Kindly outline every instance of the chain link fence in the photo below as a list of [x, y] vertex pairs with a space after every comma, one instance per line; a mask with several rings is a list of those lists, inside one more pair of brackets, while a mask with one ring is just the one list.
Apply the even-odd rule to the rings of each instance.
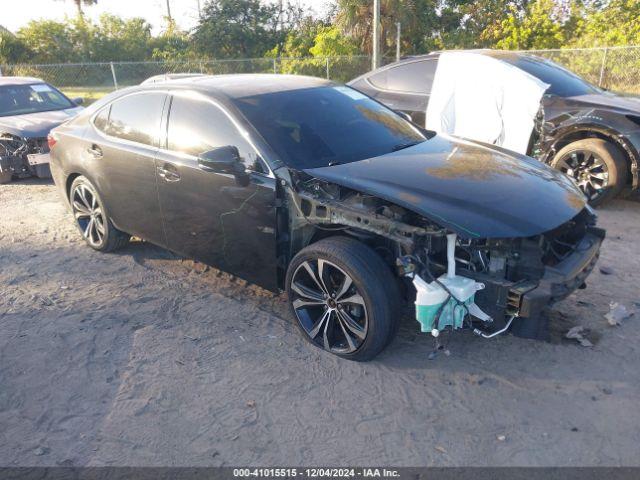
[[543, 57], [555, 62], [576, 73], [591, 83], [612, 91], [640, 94], [640, 46], [631, 46], [629, 47], [611, 47], [579, 49], [531, 50], [525, 52]]
[[215, 74], [248, 73], [274, 73], [307, 75], [326, 78], [342, 82], [346, 82], [368, 71], [371, 66], [371, 56], [347, 56], [343, 57], [308, 58], [266, 58], [222, 60], [202, 60], [167, 62], [116, 62], [81, 64], [56, 64], [40, 65], [34, 64], [0, 65], [1, 74], [7, 76], [29, 76], [39, 78], [55, 86], [71, 97], [82, 97], [90, 102], [116, 89], [139, 84], [151, 76], [169, 73], [190, 73]]
[[[201, 60], [166, 62], [117, 62], [82, 64], [18, 65], [0, 65], [0, 74], [8, 76], [31, 76], [40, 78], [58, 87], [70, 97], [82, 97], [90, 102], [116, 89], [138, 84], [150, 76], [168, 73], [192, 73], [215, 74], [242, 73], [276, 73], [310, 75], [345, 82], [371, 70], [371, 56], [345, 56], [320, 58], [269, 58], [222, 60]], [[614, 91], [640, 94], [640, 47], [618, 47], [583, 49], [533, 50], [527, 52], [547, 58], [573, 71], [592, 83]], [[383, 63], [393, 62], [393, 58], [384, 58]]]

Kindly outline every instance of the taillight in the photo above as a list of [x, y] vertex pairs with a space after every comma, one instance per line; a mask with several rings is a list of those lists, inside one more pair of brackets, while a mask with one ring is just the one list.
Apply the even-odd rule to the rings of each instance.
[[50, 150], [52, 149], [57, 142], [57, 139], [52, 135], [54, 134], [49, 133], [47, 137], [47, 141], [49, 149]]

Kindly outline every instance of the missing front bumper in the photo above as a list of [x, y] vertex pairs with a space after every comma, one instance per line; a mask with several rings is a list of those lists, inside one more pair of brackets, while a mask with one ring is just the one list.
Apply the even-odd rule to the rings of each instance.
[[548, 335], [548, 318], [544, 311], [552, 304], [564, 299], [577, 289], [582, 287], [597, 263], [602, 242], [605, 237], [605, 230], [591, 226], [571, 255], [556, 265], [546, 267], [543, 277], [538, 281], [513, 282], [506, 280], [497, 280], [485, 274], [468, 275], [485, 284], [485, 289], [477, 294], [476, 303], [486, 312], [494, 318], [494, 328], [501, 328], [512, 315], [519, 317], [512, 327], [511, 332], [520, 337], [545, 339]]

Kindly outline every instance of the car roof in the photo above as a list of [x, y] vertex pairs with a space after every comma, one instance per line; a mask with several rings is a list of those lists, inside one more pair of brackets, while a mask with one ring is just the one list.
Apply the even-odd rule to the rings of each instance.
[[32, 77], [3, 76], [0, 76], [0, 86], [15, 85], [26, 85], [38, 83], [44, 83], [44, 81], [40, 79]]
[[512, 62], [518, 59], [524, 57], [541, 62], [546, 62], [546, 59], [522, 52], [516, 51], [485, 49], [462, 49], [460, 50], [448, 50], [436, 51], [425, 54], [406, 56], [397, 61], [367, 72], [355, 78], [347, 83], [347, 85], [353, 85], [362, 79], [367, 78], [376, 73], [401, 65], [429, 59], [438, 59], [441, 53], [450, 52], [461, 52], [482, 54], [488, 56], [508, 62]]
[[164, 88], [168, 86], [196, 90], [232, 99], [264, 94], [335, 85], [334, 82], [314, 77], [294, 75], [270, 74], [230, 74], [228, 75], [207, 75], [175, 79], [141, 86], [147, 88]]
[[164, 74], [159, 74], [151, 76], [144, 80], [141, 84], [158, 82], [161, 81], [167, 81], [177, 79], [201, 76], [205, 75], [201, 73], [166, 73]]
[[524, 52], [508, 50], [486, 49], [456, 49], [454, 50], [445, 50], [435, 51], [425, 54], [415, 55], [404, 57], [397, 63], [419, 59], [437, 58], [442, 53], [458, 53], [462, 52], [467, 53], [475, 53], [498, 58], [503, 57], [509, 57], [532, 56]]

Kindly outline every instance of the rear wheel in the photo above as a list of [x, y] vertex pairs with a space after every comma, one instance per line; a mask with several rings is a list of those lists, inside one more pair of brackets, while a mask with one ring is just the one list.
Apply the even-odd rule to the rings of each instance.
[[93, 249], [104, 252], [110, 252], [123, 247], [129, 242], [130, 236], [114, 227], [108, 216], [103, 203], [96, 189], [86, 177], [80, 175], [72, 183], [69, 196], [72, 209], [77, 227], [88, 245]]
[[316, 346], [344, 358], [360, 361], [370, 360], [383, 350], [395, 335], [400, 314], [398, 282], [382, 259], [369, 247], [353, 239], [345, 237], [332, 237], [313, 244], [300, 251], [291, 262], [287, 275], [287, 291], [294, 316], [301, 331], [307, 340]]
[[561, 149], [551, 162], [551, 166], [572, 177], [579, 187], [586, 195], [591, 205], [597, 206], [616, 196], [624, 187], [627, 181], [627, 166], [625, 158], [620, 149], [610, 142], [599, 138], [591, 138], [574, 142]]

